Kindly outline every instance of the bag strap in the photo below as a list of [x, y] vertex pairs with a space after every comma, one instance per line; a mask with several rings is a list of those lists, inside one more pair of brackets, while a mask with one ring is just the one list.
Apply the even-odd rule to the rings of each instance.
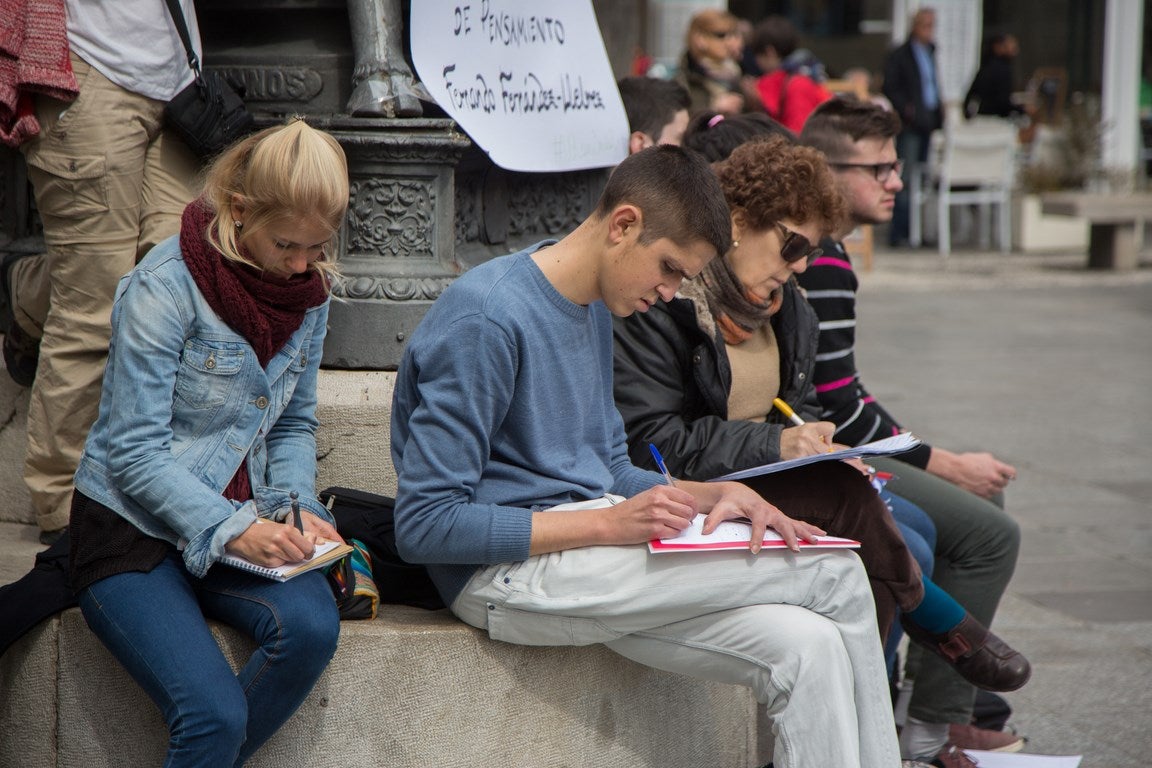
[[334, 498], [362, 508], [375, 508], [384, 507], [389, 509], [394, 508], [395, 502], [394, 498], [362, 490], [338, 486], [331, 486], [318, 493], [318, 497], [321, 502], [327, 505], [330, 499]]
[[188, 56], [188, 64], [199, 80], [201, 73], [199, 59], [194, 51], [186, 21], [178, 0], [164, 0], [175, 25]]

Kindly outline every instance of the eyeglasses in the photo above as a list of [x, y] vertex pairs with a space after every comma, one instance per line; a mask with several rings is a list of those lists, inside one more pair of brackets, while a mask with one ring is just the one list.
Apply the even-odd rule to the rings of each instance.
[[812, 246], [807, 237], [791, 230], [780, 223], [775, 224], [781, 235], [782, 239], [780, 254], [786, 263], [794, 263], [806, 259], [815, 259], [821, 256], [823, 252], [821, 248]]
[[882, 184], [887, 182], [894, 171], [897, 176], [902, 175], [903, 161], [899, 160], [893, 162], [873, 163], [863, 163], [831, 162], [830, 165], [837, 168], [860, 168], [870, 170], [876, 181]]

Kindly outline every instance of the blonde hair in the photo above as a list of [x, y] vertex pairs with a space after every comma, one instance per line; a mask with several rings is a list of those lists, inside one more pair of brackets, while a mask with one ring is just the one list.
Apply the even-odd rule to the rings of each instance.
[[[335, 246], [349, 201], [349, 183], [346, 157], [338, 142], [328, 133], [310, 127], [303, 119], [294, 118], [286, 124], [265, 129], [237, 142], [217, 158], [207, 170], [203, 196], [215, 213], [206, 234], [208, 240], [225, 258], [260, 268], [242, 253], [241, 242], [245, 238], [285, 219], [303, 218], [327, 227], [332, 236], [322, 259], [313, 263], [312, 267], [328, 275], [336, 273]], [[231, 211], [234, 201], [244, 206], [243, 232], [239, 229]]]

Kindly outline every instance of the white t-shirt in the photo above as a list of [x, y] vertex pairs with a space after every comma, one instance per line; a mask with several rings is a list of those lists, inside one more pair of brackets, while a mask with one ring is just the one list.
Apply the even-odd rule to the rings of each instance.
[[[73, 51], [114, 83], [132, 92], [161, 101], [168, 101], [194, 78], [182, 42], [164, 0], [66, 0], [68, 41]], [[194, 49], [200, 58], [202, 53], [193, 0], [180, 0]]]

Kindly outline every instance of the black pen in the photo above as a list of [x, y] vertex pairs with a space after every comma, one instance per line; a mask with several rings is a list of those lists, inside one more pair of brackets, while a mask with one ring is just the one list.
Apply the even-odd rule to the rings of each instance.
[[294, 525], [301, 534], [303, 533], [303, 529], [299, 499], [299, 495], [297, 491], [293, 490], [289, 494], [291, 502], [291, 511]]

